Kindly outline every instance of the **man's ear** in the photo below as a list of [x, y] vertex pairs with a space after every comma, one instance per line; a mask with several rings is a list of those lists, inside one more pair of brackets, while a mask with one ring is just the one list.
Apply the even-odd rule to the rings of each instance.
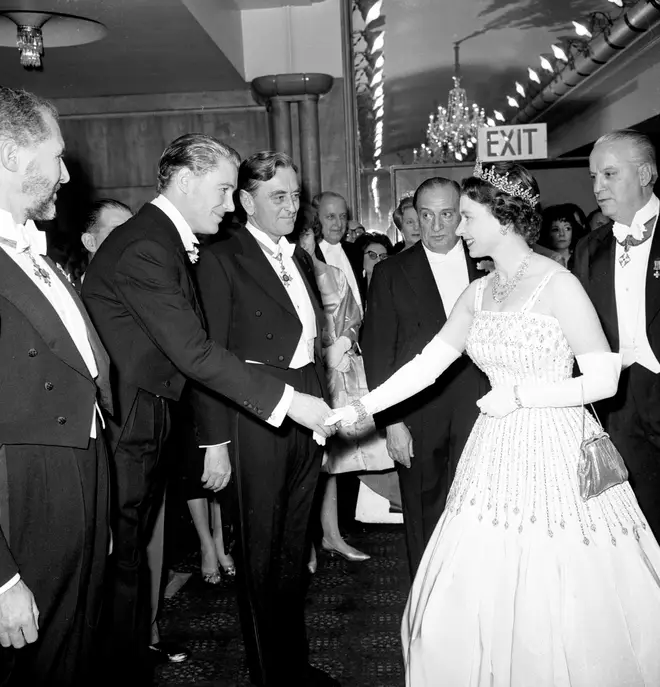
[[254, 200], [251, 194], [242, 188], [239, 192], [239, 199], [248, 216], [252, 216], [255, 211], [255, 205]]
[[91, 254], [95, 253], [97, 249], [95, 236], [87, 232], [84, 232], [81, 237], [81, 241], [86, 250]]
[[176, 171], [174, 181], [177, 187], [182, 193], [187, 195], [190, 190], [190, 184], [193, 176], [192, 172], [189, 168], [185, 167], [181, 167]]
[[653, 173], [652, 166], [649, 162], [645, 162], [638, 166], [638, 176], [641, 186], [645, 187], [653, 184]]
[[18, 152], [19, 154], [18, 146], [13, 139], [5, 139], [0, 142], [0, 164], [9, 171], [14, 172], [18, 171], [19, 164], [18, 159]]

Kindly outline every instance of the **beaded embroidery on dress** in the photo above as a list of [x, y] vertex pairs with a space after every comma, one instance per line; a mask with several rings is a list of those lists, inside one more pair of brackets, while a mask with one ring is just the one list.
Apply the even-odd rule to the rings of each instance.
[[[500, 419], [480, 415], [466, 444], [444, 512], [426, 550], [411, 591], [401, 627], [408, 687], [652, 687], [660, 684], [660, 551], [627, 481], [584, 503], [580, 498], [577, 471], [582, 430], [582, 407], [519, 409]], [[466, 352], [488, 376], [492, 386], [561, 381], [572, 376], [574, 356], [556, 318], [531, 311], [544, 286], [557, 271], [545, 276], [521, 312], [491, 312], [480, 309], [487, 276], [478, 283], [474, 317], [466, 345]], [[588, 420], [586, 436], [599, 430], [595, 422]]]

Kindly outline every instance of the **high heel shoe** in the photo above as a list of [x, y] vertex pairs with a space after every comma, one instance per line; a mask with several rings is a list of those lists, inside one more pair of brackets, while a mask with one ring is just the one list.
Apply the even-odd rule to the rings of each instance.
[[314, 545], [312, 545], [310, 559], [307, 565], [307, 568], [310, 574], [316, 574], [318, 562], [316, 552]]
[[219, 585], [222, 581], [222, 575], [219, 569], [215, 569], [217, 570], [210, 572], [206, 572], [202, 571], [202, 578], [205, 583], [214, 586]]
[[236, 578], [236, 568], [233, 562], [225, 566], [221, 564], [222, 574], [231, 579]]
[[347, 545], [353, 551], [343, 551], [328, 543], [324, 538], [321, 544], [321, 548], [332, 555], [338, 555], [351, 562], [362, 562], [370, 559], [372, 557], [367, 554]]

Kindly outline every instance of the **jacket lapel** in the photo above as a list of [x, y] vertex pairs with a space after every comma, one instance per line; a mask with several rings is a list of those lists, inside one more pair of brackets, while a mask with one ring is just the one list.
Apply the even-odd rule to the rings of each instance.
[[[52, 352], [73, 369], [85, 377], [90, 378], [89, 372], [73, 340], [56, 311], [41, 291], [5, 251], [0, 249], [0, 294], [20, 311], [30, 322]], [[55, 272], [59, 272], [56, 267]]]
[[321, 295], [316, 280], [310, 258], [304, 252], [300, 246], [296, 246], [293, 256], [293, 259], [300, 272], [315, 313], [317, 329], [317, 334], [315, 344], [317, 354], [320, 358], [321, 352], [322, 331], [324, 326], [324, 314]]
[[415, 302], [419, 304], [425, 318], [431, 313], [435, 314], [438, 327], [445, 322], [447, 318], [439, 291], [428, 260], [421, 242], [409, 249], [409, 257], [402, 266], [403, 273], [409, 282], [415, 295]]
[[656, 219], [655, 232], [652, 241], [651, 250], [647, 269], [645, 291], [646, 324], [647, 330], [660, 311], [660, 235], [659, 226], [660, 222]]
[[599, 315], [613, 350], [618, 350], [619, 346], [618, 320], [616, 308], [616, 301], [614, 275], [616, 244], [612, 231], [612, 223], [598, 230], [602, 232], [596, 241], [591, 256], [589, 268], [589, 282], [591, 286], [589, 295]]
[[294, 316], [298, 318], [293, 302], [286, 292], [286, 288], [276, 273], [256, 240], [247, 229], [243, 229], [237, 234], [244, 253], [236, 253], [236, 260], [251, 276], [265, 293], [275, 300]]
[[[110, 362], [109, 357], [77, 293], [62, 271], [49, 256], [42, 256], [65, 287], [81, 315], [86, 327], [88, 341], [92, 350], [99, 375], [95, 381], [99, 390], [99, 400], [103, 408], [111, 415], [113, 414], [113, 404], [109, 376]], [[89, 374], [85, 365], [85, 371]]]

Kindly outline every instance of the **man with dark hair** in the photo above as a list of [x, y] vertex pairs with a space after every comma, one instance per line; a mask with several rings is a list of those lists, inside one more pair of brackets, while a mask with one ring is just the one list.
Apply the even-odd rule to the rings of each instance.
[[647, 136], [631, 129], [607, 133], [597, 140], [590, 156], [590, 171], [596, 200], [608, 223], [590, 232], [576, 247], [574, 271], [593, 302], [612, 350], [622, 354], [622, 370], [617, 395], [598, 404], [599, 414], [628, 468], [631, 486], [656, 538], [660, 538], [660, 316], [660, 235], [657, 225], [660, 202], [653, 189], [658, 177], [655, 148]]
[[112, 412], [108, 357], [79, 299], [59, 269], [46, 256], [46, 236], [35, 228], [34, 221], [54, 219], [57, 190], [70, 179], [63, 160], [64, 145], [53, 106], [29, 93], [0, 87], [0, 646], [0, 683], [4, 686], [56, 687], [92, 684], [93, 643], [101, 604], [101, 590], [109, 542], [107, 457], [98, 406]]
[[132, 217], [133, 213], [129, 207], [120, 201], [113, 199], [102, 199], [94, 202], [89, 211], [85, 222], [84, 231], [81, 236], [81, 241], [87, 252], [90, 261], [102, 243], [112, 231]]
[[[460, 222], [458, 184], [445, 178], [435, 177], [423, 182], [415, 192], [414, 203], [420, 221], [421, 241], [409, 249], [377, 265], [373, 273], [363, 331], [362, 348], [369, 388], [375, 388], [422, 350], [444, 324], [460, 294], [479, 273], [455, 232]], [[377, 416], [377, 424], [386, 427], [388, 452], [397, 465], [401, 490], [410, 572], [414, 576], [427, 543], [443, 510], [458, 460], [478, 412], [476, 401], [485, 393], [479, 372], [466, 357], [455, 363], [441, 380], [421, 393]]]
[[[335, 680], [308, 665], [304, 613], [305, 586], [303, 574], [310, 550], [309, 522], [323, 451], [312, 441], [312, 433], [287, 420], [277, 429], [254, 420], [243, 408], [216, 395], [200, 391], [198, 405], [205, 408], [199, 428], [201, 444], [215, 445], [235, 437], [231, 465], [225, 457], [225, 475], [234, 470], [237, 507], [239, 608], [251, 680], [263, 687], [337, 685]], [[301, 197], [296, 168], [287, 154], [261, 151], [242, 162], [238, 177], [239, 198], [248, 218], [246, 226], [228, 240], [214, 245], [202, 254], [197, 273], [200, 293], [210, 337], [267, 375], [310, 395], [328, 397], [321, 354], [322, 309], [309, 256], [286, 238], [293, 231]]]
[[[297, 392], [289, 385], [242, 361], [207, 336], [189, 265], [197, 259], [197, 234], [215, 234], [225, 212], [234, 210], [232, 195], [236, 186], [239, 157], [234, 150], [205, 134], [186, 134], [167, 146], [158, 165], [159, 196], [109, 235], [90, 264], [81, 293], [115, 367], [116, 413], [108, 424], [116, 483], [114, 510], [115, 552], [112, 570], [114, 589], [112, 603], [116, 679], [141, 684], [149, 640], [150, 595], [145, 550], [153, 525], [155, 509], [164, 489], [163, 447], [170, 431], [170, 403], [179, 399], [188, 378], [224, 396], [265, 422], [279, 428], [286, 415], [323, 436], [329, 435], [322, 425], [330, 410], [321, 399]], [[224, 479], [218, 470], [227, 452], [226, 446], [206, 455], [210, 489]]]

